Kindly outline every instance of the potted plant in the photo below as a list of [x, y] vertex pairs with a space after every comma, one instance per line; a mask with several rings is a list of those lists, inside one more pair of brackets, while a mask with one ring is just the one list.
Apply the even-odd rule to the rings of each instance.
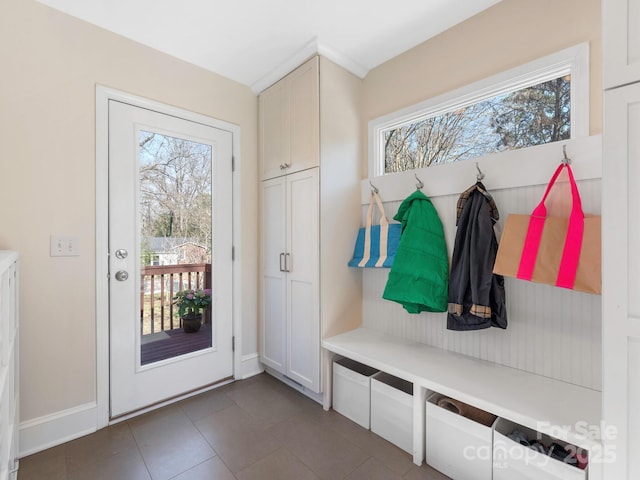
[[197, 332], [200, 328], [202, 320], [202, 311], [211, 305], [211, 289], [205, 289], [197, 290], [193, 289], [185, 289], [176, 293], [173, 299], [173, 304], [178, 307], [178, 313], [182, 321], [183, 329], [185, 333], [192, 333]]

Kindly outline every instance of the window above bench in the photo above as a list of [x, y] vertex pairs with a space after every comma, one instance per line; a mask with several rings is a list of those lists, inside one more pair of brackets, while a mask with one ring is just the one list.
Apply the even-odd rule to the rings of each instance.
[[455, 162], [499, 152], [586, 136], [589, 132], [589, 46], [585, 43], [561, 51], [464, 87], [373, 120], [369, 124], [369, 177]]

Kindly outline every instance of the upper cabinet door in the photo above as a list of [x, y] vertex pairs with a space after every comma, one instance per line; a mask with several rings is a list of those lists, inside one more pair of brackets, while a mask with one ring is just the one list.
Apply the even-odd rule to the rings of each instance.
[[290, 137], [289, 141], [290, 149], [290, 166], [286, 173], [303, 170], [317, 166], [319, 162], [319, 90], [318, 67], [318, 57], [314, 57], [290, 74], [287, 78], [289, 95]]
[[318, 57], [314, 57], [259, 95], [259, 119], [261, 178], [266, 179], [311, 168], [319, 165], [319, 80]]
[[604, 66], [604, 88], [608, 89], [640, 80], [640, 0], [603, 0], [603, 18]]
[[289, 161], [288, 123], [286, 89], [286, 83], [281, 81], [272, 86], [259, 95], [259, 124], [260, 146], [261, 175], [262, 179], [272, 178], [284, 173], [283, 165]]

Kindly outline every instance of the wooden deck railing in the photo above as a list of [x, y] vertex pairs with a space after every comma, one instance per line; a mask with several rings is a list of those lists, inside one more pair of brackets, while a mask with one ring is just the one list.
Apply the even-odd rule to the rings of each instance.
[[[140, 295], [141, 315], [141, 331], [142, 335], [178, 328], [182, 325], [176, 308], [173, 304], [173, 297], [178, 291], [189, 288], [198, 289], [211, 288], [211, 264], [181, 264], [177, 265], [147, 266], [141, 268], [141, 288]], [[203, 323], [210, 323], [211, 314], [210, 307], [204, 312]]]

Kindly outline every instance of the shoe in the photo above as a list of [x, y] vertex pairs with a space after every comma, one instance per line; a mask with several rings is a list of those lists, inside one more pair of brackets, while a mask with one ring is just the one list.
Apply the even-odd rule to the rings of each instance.
[[549, 450], [549, 456], [555, 459], [576, 467], [578, 466], [578, 461], [572, 454], [559, 444], [554, 442], [550, 445]]
[[541, 441], [535, 440], [530, 443], [530, 448], [544, 455], [548, 455], [548, 449], [540, 442]]
[[511, 433], [506, 436], [515, 442], [527, 447], [530, 446], [530, 442], [529, 442], [525, 433], [521, 431], [516, 429]]
[[578, 468], [585, 470], [588, 465], [588, 451], [584, 449], [580, 448], [578, 448], [576, 453], [575, 456], [576, 459], [578, 464]]

